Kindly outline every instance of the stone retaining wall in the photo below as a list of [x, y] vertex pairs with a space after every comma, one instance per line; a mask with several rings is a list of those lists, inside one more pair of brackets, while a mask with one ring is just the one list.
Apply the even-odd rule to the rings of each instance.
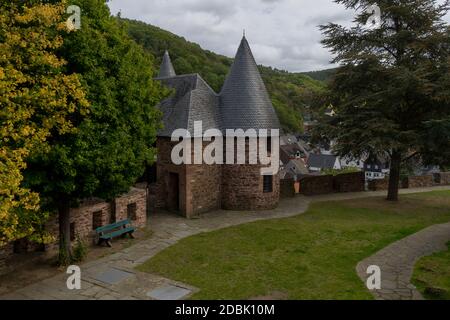
[[329, 175], [325, 175], [323, 176], [315, 176], [305, 177], [301, 179], [300, 184], [300, 193], [308, 196], [313, 195], [328, 194], [334, 192], [334, 181], [333, 176]]
[[138, 228], [145, 227], [147, 223], [147, 189], [141, 189], [133, 188], [129, 193], [120, 197], [116, 198], [114, 202], [115, 208], [114, 212], [115, 214], [115, 221], [120, 221], [128, 219], [132, 221], [133, 226]]
[[[420, 188], [431, 187], [436, 185], [433, 175], [426, 175], [424, 176], [414, 176], [408, 177], [400, 181], [400, 188]], [[384, 178], [386, 179], [374, 180], [368, 182], [368, 187], [370, 191], [388, 190], [389, 182], [389, 178]], [[450, 179], [450, 174], [446, 173], [440, 173], [440, 184], [444, 185], [446, 184], [450, 184]]]
[[[111, 203], [103, 201], [99, 199], [90, 199], [85, 201], [77, 208], [73, 208], [70, 213], [71, 233], [71, 237], [74, 242], [78, 238], [89, 244], [95, 244], [96, 236], [95, 229], [108, 224], [127, 219], [131, 219], [134, 227], [144, 227], [147, 222], [147, 189], [132, 188], [129, 193], [117, 198]], [[59, 240], [59, 230], [58, 215], [54, 214], [46, 223], [46, 231], [55, 237], [55, 241], [44, 246], [32, 243], [25, 239], [19, 240], [15, 242], [18, 253], [23, 254], [44, 250], [48, 252], [56, 252]], [[14, 249], [14, 243], [10, 243], [0, 249], [0, 275], [10, 271], [8, 267], [8, 260], [15, 256]]]
[[365, 176], [363, 172], [356, 172], [354, 173], [341, 174], [336, 176], [329, 175], [323, 176], [310, 176], [304, 177], [300, 179], [300, 193], [307, 195], [313, 195], [326, 194], [338, 192], [360, 192], [365, 191]]
[[372, 180], [368, 182], [368, 189], [371, 191], [377, 191], [388, 190], [389, 184], [389, 179], [387, 178], [384, 179]]
[[450, 185], [450, 172], [444, 172], [437, 174], [438, 176], [439, 184], [442, 185]]
[[432, 175], [426, 175], [424, 176], [413, 176], [409, 177], [403, 181], [403, 187], [406, 188], [415, 188], [432, 187], [434, 184], [434, 180]]
[[295, 197], [296, 192], [295, 191], [295, 185], [294, 187], [295, 181], [292, 179], [284, 179], [280, 180], [280, 197], [282, 198], [286, 198]]
[[341, 174], [334, 177], [334, 188], [336, 192], [360, 192], [365, 191], [365, 176], [364, 172], [356, 172], [354, 173]]

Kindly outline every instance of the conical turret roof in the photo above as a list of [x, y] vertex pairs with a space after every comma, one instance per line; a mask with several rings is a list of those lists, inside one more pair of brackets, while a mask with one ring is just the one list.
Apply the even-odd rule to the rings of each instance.
[[220, 94], [220, 103], [221, 125], [222, 129], [280, 129], [279, 120], [274, 109], [247, 40], [244, 35], [242, 40], [230, 72], [228, 75]]
[[161, 65], [160, 70], [158, 77], [159, 78], [168, 78], [176, 76], [176, 75], [175, 71], [171, 62], [170, 56], [168, 51], [166, 49], [164, 56], [163, 55], [163, 60]]

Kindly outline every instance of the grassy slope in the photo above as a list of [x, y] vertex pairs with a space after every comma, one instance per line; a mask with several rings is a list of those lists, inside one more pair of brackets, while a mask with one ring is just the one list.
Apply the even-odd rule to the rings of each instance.
[[[450, 243], [449, 241], [447, 251], [442, 252], [420, 259], [416, 266], [413, 277], [413, 282], [421, 293], [428, 299], [450, 300]], [[435, 289], [430, 292], [427, 288]]]
[[416, 195], [405, 195], [398, 204], [389, 203], [380, 198], [375, 198], [313, 204], [307, 213], [291, 218], [267, 221], [261, 221], [190, 237], [169, 248], [138, 268], [142, 271], [152, 272], [193, 285], [201, 289], [193, 299], [244, 299], [268, 295], [274, 292], [282, 292], [292, 299], [371, 299], [371, 296], [357, 276], [355, 270], [357, 263], [391, 243], [431, 225], [450, 221], [450, 191]]
[[[126, 20], [130, 35], [140, 44], [155, 57], [157, 71], [164, 51], [169, 49], [177, 74], [199, 73], [211, 86], [216, 92], [220, 91], [233, 60], [203, 49], [197, 44], [189, 42], [183, 38], [157, 27], [138, 21]], [[266, 67], [260, 66], [260, 70], [284, 129], [289, 132], [298, 132], [302, 130], [302, 113], [305, 107], [310, 105], [315, 94], [324, 88], [324, 83], [313, 79], [303, 74], [285, 72]]]

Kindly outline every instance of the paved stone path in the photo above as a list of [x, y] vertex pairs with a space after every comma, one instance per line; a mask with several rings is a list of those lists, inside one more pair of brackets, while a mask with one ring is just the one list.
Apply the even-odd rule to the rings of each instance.
[[[118, 253], [81, 265], [82, 273], [82, 289], [71, 291], [67, 289], [66, 282], [68, 275], [64, 273], [59, 274], [49, 279], [41, 281], [0, 297], [0, 299], [8, 299], [83, 300], [87, 299], [104, 300], [114, 300], [151, 299], [151, 292], [158, 291], [164, 291], [168, 288], [178, 287], [195, 293], [196, 288], [151, 274], [138, 272], [134, 268], [143, 263], [171, 245], [188, 236], [254, 221], [294, 216], [305, 212], [311, 202], [362, 198], [376, 196], [384, 196], [386, 192], [381, 191], [377, 192], [371, 192], [336, 194], [311, 197], [299, 196], [295, 198], [283, 199], [277, 209], [268, 211], [239, 212], [219, 210], [203, 215], [198, 219], [189, 220], [172, 214], [164, 213], [153, 215], [148, 219], [149, 227], [153, 232], [152, 237]], [[411, 189], [400, 190], [402, 194], [437, 190], [446, 190], [450, 187], [433, 187], [435, 188]], [[121, 281], [105, 281], [105, 279], [111, 278], [111, 274], [123, 274], [124, 271], [126, 275]]]
[[366, 273], [367, 268], [373, 264], [381, 268], [381, 290], [375, 290], [371, 291], [375, 298], [381, 300], [423, 300], [422, 294], [410, 283], [416, 262], [422, 257], [430, 255], [447, 249], [446, 243], [450, 242], [450, 221], [449, 223], [431, 226], [417, 233], [396, 242], [379, 251], [379, 252], [364, 260], [357, 265], [357, 272], [360, 278], [366, 283], [368, 275]]

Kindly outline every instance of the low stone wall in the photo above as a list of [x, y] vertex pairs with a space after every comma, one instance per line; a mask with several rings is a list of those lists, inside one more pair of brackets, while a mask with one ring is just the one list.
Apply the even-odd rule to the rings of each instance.
[[368, 189], [371, 191], [377, 191], [388, 190], [389, 184], [389, 179], [387, 178], [383, 179], [372, 180], [368, 182]]
[[313, 195], [328, 194], [334, 192], [334, 181], [333, 176], [329, 175], [324, 176], [311, 176], [302, 178], [300, 182], [300, 193], [308, 196]]
[[[108, 202], [98, 199], [91, 199], [83, 201], [79, 207], [71, 209], [70, 215], [71, 233], [72, 240], [79, 238], [88, 244], [95, 244], [96, 236], [95, 229], [108, 224], [127, 219], [131, 219], [133, 226], [138, 228], [146, 226], [147, 220], [147, 189], [132, 188], [129, 193], [117, 198], [112, 202]], [[0, 274], [8, 272], [7, 264], [7, 260], [15, 256], [14, 249], [14, 245], [19, 253], [24, 253], [40, 251], [56, 252], [59, 241], [59, 226], [58, 215], [54, 214], [46, 223], [46, 231], [55, 237], [55, 241], [44, 246], [32, 243], [24, 239], [11, 243], [4, 247], [0, 248]]]
[[[119, 221], [130, 219], [135, 227], [142, 227], [146, 225], [147, 217], [147, 193], [146, 189], [132, 188], [129, 193], [117, 198], [111, 202], [106, 202], [100, 199], [91, 199], [83, 201], [79, 207], [71, 209], [70, 215], [71, 231], [73, 237], [79, 238], [89, 244], [95, 244], [96, 236], [95, 230], [99, 227], [104, 226]], [[55, 215], [46, 223], [46, 230], [55, 236], [56, 240], [55, 243], [47, 245], [47, 250], [52, 250], [58, 247], [59, 224], [57, 215]]]
[[333, 176], [329, 175], [325, 176], [307, 176], [300, 179], [300, 193], [306, 195], [316, 195], [333, 193], [338, 192], [342, 193], [347, 192], [361, 192], [365, 191], [365, 176], [363, 172], [357, 172], [353, 173], [350, 173]]
[[115, 217], [115, 221], [120, 221], [128, 219], [132, 221], [133, 226], [138, 228], [145, 227], [147, 222], [147, 189], [142, 189], [134, 188], [127, 194], [122, 196], [115, 199], [115, 211], [114, 209]]
[[[434, 179], [433, 175], [427, 175], [423, 176], [414, 176], [408, 177], [400, 181], [400, 188], [420, 188], [431, 187], [435, 185]], [[376, 180], [372, 180], [368, 182], [368, 187], [370, 191], [375, 191], [388, 190], [389, 184], [389, 177], [384, 179]], [[444, 173], [444, 181], [446, 181], [446, 176]]]
[[349, 192], [360, 192], [365, 191], [365, 176], [364, 172], [357, 172], [353, 173], [341, 174], [334, 177], [334, 188], [336, 192], [342, 192], [340, 193]]
[[431, 187], [434, 185], [433, 176], [431, 175], [427, 175], [425, 176], [415, 176], [409, 177], [404, 181], [403, 186], [405, 188], [416, 188]]
[[441, 185], [450, 185], [450, 172], [442, 172], [437, 174], [440, 186]]
[[294, 188], [295, 181], [292, 179], [284, 179], [280, 180], [280, 197], [282, 198], [286, 198], [295, 197], [295, 186]]

